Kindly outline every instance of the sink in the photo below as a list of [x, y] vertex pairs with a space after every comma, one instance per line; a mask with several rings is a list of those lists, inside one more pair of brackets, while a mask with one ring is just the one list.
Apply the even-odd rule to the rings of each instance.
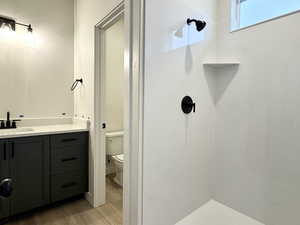
[[6, 129], [0, 130], [0, 135], [12, 134], [19, 133], [23, 133], [35, 131], [34, 130], [33, 128], [29, 128], [25, 127], [27, 128], [23, 127], [25, 128], [8, 129]]
[[15, 128], [16, 132], [31, 132], [35, 130], [32, 128], [16, 128], [16, 130]]

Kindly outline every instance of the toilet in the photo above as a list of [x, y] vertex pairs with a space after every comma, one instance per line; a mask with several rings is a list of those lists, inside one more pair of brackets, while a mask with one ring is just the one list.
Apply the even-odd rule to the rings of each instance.
[[114, 178], [114, 182], [121, 186], [123, 186], [123, 167], [124, 163], [123, 144], [123, 133], [124, 132], [121, 131], [117, 132], [107, 132], [106, 135], [106, 154], [111, 158], [114, 168], [116, 175]]
[[124, 158], [124, 154], [119, 154], [121, 155], [112, 156], [114, 165], [115, 167], [116, 172], [116, 176], [115, 176], [114, 180], [118, 185], [123, 186], [123, 170]]

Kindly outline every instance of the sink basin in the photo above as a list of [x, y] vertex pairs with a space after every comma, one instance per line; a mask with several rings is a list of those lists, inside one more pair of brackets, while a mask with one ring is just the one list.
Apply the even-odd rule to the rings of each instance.
[[16, 130], [16, 132], [31, 132], [35, 130], [32, 128], [18, 128], [14, 130]]
[[32, 128], [17, 128], [15, 129], [6, 129], [0, 130], [0, 135], [10, 134], [21, 133], [31, 132], [35, 130]]

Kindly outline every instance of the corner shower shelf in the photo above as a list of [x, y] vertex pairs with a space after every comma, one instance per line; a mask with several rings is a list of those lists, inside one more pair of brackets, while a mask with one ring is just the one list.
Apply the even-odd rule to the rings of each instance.
[[211, 67], [216, 68], [221, 68], [226, 67], [239, 66], [240, 64], [240, 62], [236, 61], [207, 61], [202, 63], [204, 64], [202, 65]]

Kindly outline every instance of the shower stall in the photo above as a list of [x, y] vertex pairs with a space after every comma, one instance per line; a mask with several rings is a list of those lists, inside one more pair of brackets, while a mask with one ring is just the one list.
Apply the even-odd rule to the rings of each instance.
[[[231, 32], [231, 0], [226, 0], [167, 0], [163, 1], [145, 1], [145, 65], [143, 183], [143, 225], [230, 225], [234, 224], [247, 225], [293, 225], [300, 224], [298, 215], [300, 196], [300, 134], [300, 88], [299, 66], [300, 48], [300, 31], [296, 28], [300, 17], [298, 13], [241, 30]], [[200, 33], [195, 31], [195, 27], [186, 25], [186, 18], [195, 18], [206, 22], [206, 26]], [[185, 95], [192, 98], [186, 103], [191, 106], [191, 114], [182, 113], [182, 100]], [[196, 108], [194, 113], [192, 109], [193, 103]], [[173, 43], [180, 43], [176, 48]]]

